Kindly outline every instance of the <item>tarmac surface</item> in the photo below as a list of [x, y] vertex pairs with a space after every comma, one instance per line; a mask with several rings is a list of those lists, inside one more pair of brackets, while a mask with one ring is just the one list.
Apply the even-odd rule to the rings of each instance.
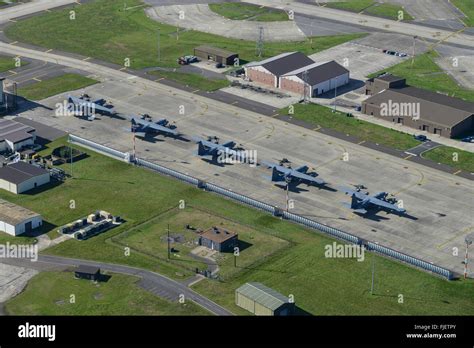
[[146, 12], [149, 17], [157, 21], [182, 28], [197, 30], [203, 32], [210, 33], [226, 37], [256, 41], [259, 36], [259, 27], [263, 27], [265, 41], [300, 41], [305, 39], [305, 35], [298, 27], [294, 21], [264, 22], [241, 20], [232, 20], [221, 16], [212, 11], [207, 4], [182, 5], [162, 6], [157, 6], [146, 9]]
[[[103, 84], [86, 88], [86, 92], [94, 98], [102, 97], [111, 101], [123, 116], [147, 112], [156, 119], [167, 118], [176, 124], [185, 137], [218, 135], [223, 141], [234, 140], [248, 150], [256, 150], [259, 158], [275, 162], [285, 157], [295, 166], [307, 164], [330, 184], [329, 188], [306, 187], [304, 184], [290, 192], [290, 198], [295, 200], [295, 207], [292, 212], [307, 216], [328, 225], [448, 268], [458, 272], [462, 271], [462, 256], [452, 256], [452, 247], [462, 248], [464, 244], [463, 236], [474, 228], [474, 220], [471, 215], [474, 202], [474, 186], [471, 181], [422, 166], [415, 162], [404, 160], [396, 150], [382, 149], [390, 154], [381, 153], [377, 144], [353, 144], [350, 136], [345, 139], [334, 138], [330, 131], [321, 129], [317, 132], [284, 122], [284, 116], [276, 116], [281, 120], [261, 115], [195, 95], [190, 97], [188, 93], [158, 85], [151, 87], [129, 80], [109, 80]], [[244, 164], [218, 166], [207, 163], [194, 155], [197, 146], [192, 142], [158, 136], [137, 141], [137, 156], [158, 163], [280, 207], [285, 207], [285, 191], [273, 185], [264, 178], [271, 172], [263, 167], [252, 168]], [[92, 122], [70, 117], [59, 117], [45, 107], [25, 112], [24, 116], [125, 152], [130, 151], [132, 147], [128, 120], [101, 116]], [[350, 186], [354, 184], [365, 184], [371, 193], [384, 190], [403, 200], [409, 216], [386, 215], [382, 212], [363, 218], [350, 212], [340, 204], [349, 200], [340, 190], [340, 186]], [[51, 109], [66, 96], [62, 94], [42, 102]], [[346, 151], [349, 155], [349, 162], [340, 160]], [[184, 116], [179, 114], [180, 105], [185, 108]]]

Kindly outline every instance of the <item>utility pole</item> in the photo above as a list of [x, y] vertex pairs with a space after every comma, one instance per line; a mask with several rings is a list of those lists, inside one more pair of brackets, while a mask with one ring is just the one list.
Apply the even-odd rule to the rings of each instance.
[[71, 144], [69, 148], [70, 150], [70, 157], [71, 173], [71, 178], [73, 178], [73, 149]]
[[412, 53], [411, 68], [412, 70], [414, 63], [415, 53], [415, 49], [417, 36], [414, 36], [413, 39]]
[[[370, 292], [372, 296], [373, 294], [374, 288], [375, 272], [375, 253], [373, 253], [372, 256], [372, 277], [371, 286], [371, 290]], [[377, 241], [376, 244], [378, 244]]]
[[157, 29], [158, 33], [158, 62], [162, 61], [161, 60], [161, 53], [160, 48], [161, 50], [160, 43], [160, 28]]
[[259, 29], [259, 33], [256, 48], [256, 55], [261, 58], [263, 54], [264, 46], [264, 30], [262, 26], [261, 26], [257, 29]]
[[471, 235], [466, 236], [465, 240], [466, 246], [465, 252], [464, 269], [464, 279], [467, 279], [468, 273], [468, 262], [469, 264], [468, 249], [469, 247], [472, 243], [474, 239], [474, 233], [469, 234]]
[[167, 237], [168, 253], [168, 259], [169, 261], [171, 257], [170, 252], [170, 232], [169, 225], [168, 223], [167, 233]]

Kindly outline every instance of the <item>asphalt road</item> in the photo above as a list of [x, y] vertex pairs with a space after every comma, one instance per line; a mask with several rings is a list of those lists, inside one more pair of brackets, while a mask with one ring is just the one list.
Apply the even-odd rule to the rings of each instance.
[[469, 47], [474, 47], [474, 36], [448, 30], [444, 30], [415, 24], [401, 22], [345, 11], [301, 3], [293, 2], [286, 0], [246, 0], [246, 2], [277, 8], [283, 8], [287, 10], [293, 10], [295, 14], [301, 14], [342, 22], [348, 24], [365, 27], [382, 31], [388, 31], [413, 36], [421, 37], [434, 42], [442, 41], [446, 43]]
[[40, 255], [36, 264], [29, 261], [18, 259], [14, 259], [2, 260], [2, 262], [13, 265], [43, 269], [53, 267], [58, 268], [62, 268], [66, 266], [73, 266], [86, 265], [100, 268], [107, 271], [111, 272], [124, 274], [141, 278], [138, 285], [156, 295], [172, 301], [177, 301], [182, 294], [185, 300], [191, 300], [215, 315], [224, 316], [234, 315], [232, 313], [210, 300], [200, 295], [189, 288], [185, 285], [157, 273], [133, 267], [122, 265], [112, 264], [94, 261], [74, 259], [62, 257], [46, 255]]

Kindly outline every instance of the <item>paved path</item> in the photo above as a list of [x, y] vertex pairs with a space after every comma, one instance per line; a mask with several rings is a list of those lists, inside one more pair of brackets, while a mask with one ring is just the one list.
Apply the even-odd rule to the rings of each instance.
[[189, 288], [186, 285], [154, 272], [129, 266], [86, 260], [75, 259], [48, 255], [40, 255], [36, 264], [32, 262], [19, 259], [14, 259], [2, 260], [2, 262], [14, 265], [27, 266], [34, 268], [48, 266], [57, 267], [87, 265], [101, 268], [102, 270], [134, 276], [141, 278], [138, 285], [158, 296], [163, 297], [172, 301], [177, 301], [182, 294], [186, 300], [191, 300], [215, 315], [226, 316], [234, 314], [212, 301], [200, 295]]
[[0, 23], [6, 22], [11, 19], [26, 16], [35, 13], [48, 10], [53, 8], [70, 4], [77, 2], [74, 0], [33, 0], [33, 1], [20, 5], [13, 6], [0, 10]]
[[405, 153], [411, 155], [416, 156], [420, 156], [425, 152], [435, 148], [441, 146], [441, 144], [433, 141], [426, 141], [419, 145], [405, 151]]
[[[221, 16], [212, 11], [207, 4], [193, 4], [191, 5], [179, 5], [150, 7], [146, 11], [147, 15], [151, 18], [157, 21], [182, 28], [190, 29], [231, 38], [250, 40], [257, 40], [259, 36], [259, 27], [263, 27], [265, 41], [301, 41], [306, 38], [304, 34], [293, 21], [286, 21], [264, 22], [244, 20], [232, 20]], [[184, 15], [180, 19], [180, 13]]]

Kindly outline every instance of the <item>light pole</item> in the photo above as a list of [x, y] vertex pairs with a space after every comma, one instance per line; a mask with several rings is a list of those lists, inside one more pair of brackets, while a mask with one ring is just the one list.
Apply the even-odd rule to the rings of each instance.
[[161, 60], [161, 55], [160, 48], [161, 50], [160, 43], [160, 28], [157, 29], [158, 33], [158, 62], [162, 61]]
[[466, 246], [465, 252], [464, 269], [464, 279], [466, 279], [468, 274], [468, 262], [469, 264], [468, 257], [468, 251], [469, 245], [471, 245], [474, 239], [474, 233], [469, 234], [471, 235], [466, 236], [465, 240]]
[[[375, 255], [373, 252], [372, 257], [372, 273], [371, 290], [371, 295], [373, 295], [374, 288], [375, 272]], [[374, 244], [378, 244], [377, 242]]]

